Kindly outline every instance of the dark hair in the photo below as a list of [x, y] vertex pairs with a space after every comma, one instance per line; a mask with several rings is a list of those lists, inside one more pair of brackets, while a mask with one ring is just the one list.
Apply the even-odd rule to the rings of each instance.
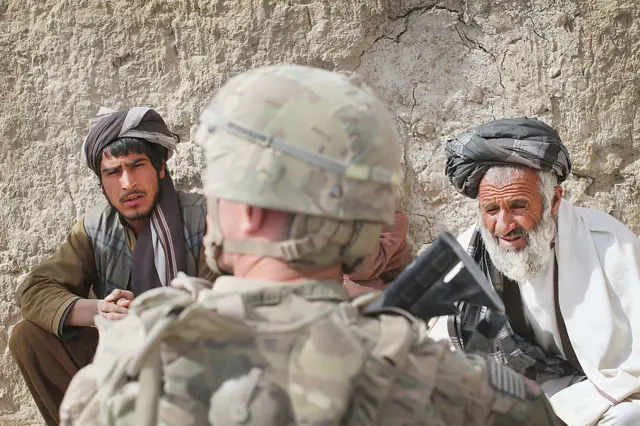
[[157, 144], [149, 142], [143, 139], [131, 137], [125, 137], [114, 140], [115, 141], [105, 147], [100, 154], [101, 159], [103, 153], [108, 157], [118, 157], [130, 154], [131, 153], [146, 154], [156, 171], [160, 172], [164, 161], [167, 159], [167, 149]]

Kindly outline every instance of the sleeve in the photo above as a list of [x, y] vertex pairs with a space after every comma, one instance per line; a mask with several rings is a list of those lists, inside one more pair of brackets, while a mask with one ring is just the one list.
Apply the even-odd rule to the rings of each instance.
[[[438, 361], [435, 386], [432, 396], [433, 407], [445, 424], [459, 425], [482, 424], [500, 426], [515, 425], [536, 426], [561, 424], [554, 412], [547, 398], [536, 383], [522, 376], [506, 366], [479, 355], [472, 355], [457, 351], [443, 350]], [[453, 411], [452, 405], [459, 409]]]
[[96, 282], [97, 276], [93, 251], [89, 238], [84, 228], [84, 215], [72, 228], [63, 244], [54, 254], [32, 270], [26, 279], [26, 284], [21, 296], [21, 310], [24, 318], [47, 330], [61, 338], [70, 337], [64, 331], [72, 332], [71, 327], [64, 327], [64, 319], [73, 304], [79, 299], [88, 297], [92, 284]]
[[343, 279], [346, 289], [353, 295], [362, 292], [361, 286], [377, 289], [381, 289], [394, 280], [407, 265], [410, 259], [409, 250], [406, 240], [408, 229], [408, 220], [406, 216], [401, 210], [396, 209], [394, 223], [383, 228], [378, 242], [372, 254], [365, 259], [363, 266], [353, 273], [344, 275]]

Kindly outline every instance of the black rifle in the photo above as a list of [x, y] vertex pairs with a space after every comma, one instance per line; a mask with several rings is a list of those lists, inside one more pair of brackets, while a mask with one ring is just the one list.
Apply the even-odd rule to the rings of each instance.
[[473, 305], [484, 306], [488, 309], [487, 314], [478, 325], [463, 349], [468, 352], [475, 351], [490, 352], [493, 341], [506, 322], [505, 309], [503, 302], [472, 259], [449, 232], [443, 231], [435, 241], [399, 275], [397, 279], [385, 290], [383, 296], [366, 309], [370, 311], [386, 307], [400, 308], [427, 322], [434, 317], [457, 314], [459, 302], [466, 302]]

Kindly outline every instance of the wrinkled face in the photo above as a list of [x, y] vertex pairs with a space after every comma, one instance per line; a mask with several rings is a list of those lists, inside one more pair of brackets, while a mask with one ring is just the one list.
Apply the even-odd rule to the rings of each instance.
[[481, 234], [486, 250], [497, 269], [509, 278], [517, 282], [523, 282], [537, 275], [552, 257], [551, 244], [556, 234], [556, 217], [563, 190], [552, 181], [542, 182], [537, 172], [531, 169], [522, 169], [498, 175], [489, 171], [479, 186], [479, 204], [482, 223]]
[[511, 179], [505, 181], [487, 178], [483, 179], [480, 185], [478, 196], [483, 225], [490, 233], [496, 237], [500, 247], [509, 248], [516, 251], [524, 249], [527, 244], [527, 234], [533, 230], [539, 222], [543, 213], [543, 200], [540, 192], [538, 175], [533, 169], [523, 169], [521, 173], [515, 173]]
[[117, 157], [108, 156], [103, 152], [101, 160], [101, 182], [104, 192], [110, 203], [127, 221], [132, 222], [143, 220], [149, 216], [159, 196], [159, 179], [163, 179], [165, 174], [164, 165], [159, 174], [155, 169], [146, 154], [132, 153]]

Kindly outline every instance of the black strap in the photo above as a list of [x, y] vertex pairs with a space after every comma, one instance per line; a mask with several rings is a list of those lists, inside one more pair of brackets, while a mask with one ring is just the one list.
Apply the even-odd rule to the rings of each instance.
[[532, 328], [524, 313], [523, 302], [519, 286], [516, 282], [503, 276], [503, 282], [504, 284], [502, 297], [505, 307], [508, 320], [514, 332], [531, 343], [536, 341], [534, 333]]
[[582, 373], [581, 367], [574, 350], [569, 339], [565, 323], [560, 309], [558, 287], [558, 267], [557, 260], [554, 255], [554, 302], [556, 315], [556, 319], [562, 347], [567, 361], [575, 368]]

